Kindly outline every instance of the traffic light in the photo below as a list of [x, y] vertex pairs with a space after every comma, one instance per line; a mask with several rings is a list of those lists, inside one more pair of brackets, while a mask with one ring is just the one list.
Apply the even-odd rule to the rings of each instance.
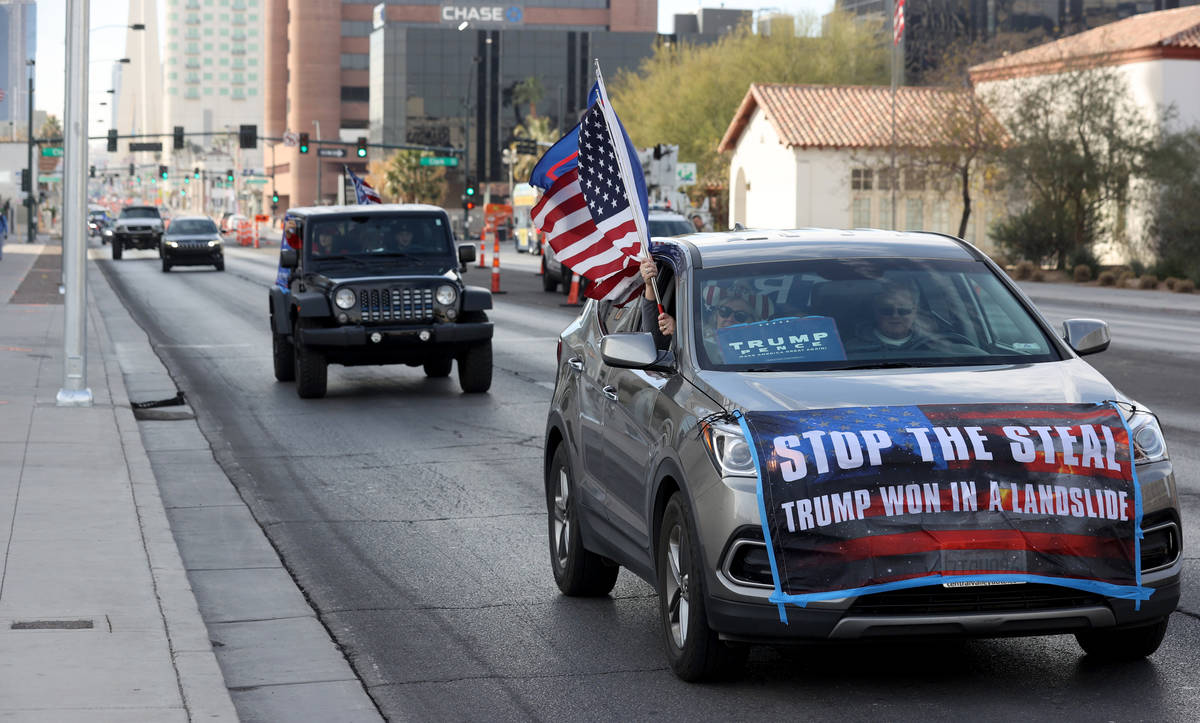
[[168, 179], [168, 167], [165, 165], [159, 165], [158, 169], [159, 175], [163, 181]]
[[194, 167], [193, 172], [193, 178], [198, 180], [199, 178], [200, 180], [200, 170], [198, 167]]
[[174, 126], [173, 148], [176, 150], [180, 150], [185, 147], [184, 138], [184, 130], [183, 126]]
[[474, 209], [476, 205], [474, 198], [470, 195], [463, 195], [463, 208], [468, 211]]
[[257, 136], [257, 126], [252, 124], [244, 124], [239, 126], [239, 147], [243, 149], [252, 149], [256, 148]]
[[226, 174], [226, 180], [229, 184], [234, 182], [234, 171], [231, 169], [227, 169]]
[[135, 164], [134, 163], [130, 163], [128, 167], [130, 177], [134, 177], [136, 174]]
[[111, 128], [107, 133], [107, 152], [115, 152], [118, 150], [117, 145], [117, 130]]
[[367, 137], [357, 137], [357, 146], [356, 153], [359, 158], [365, 158], [367, 155]]
[[299, 135], [299, 153], [303, 154], [307, 154], [309, 150], [309, 134], [305, 132], [301, 132]]
[[96, 174], [96, 169], [94, 165], [89, 166], [89, 177], [91, 178], [95, 178]]
[[279, 196], [277, 192], [273, 192], [272, 195], [272, 204], [278, 204], [279, 200]]
[[475, 183], [475, 179], [472, 177], [467, 177], [466, 182], [465, 194], [472, 202], [476, 193]]

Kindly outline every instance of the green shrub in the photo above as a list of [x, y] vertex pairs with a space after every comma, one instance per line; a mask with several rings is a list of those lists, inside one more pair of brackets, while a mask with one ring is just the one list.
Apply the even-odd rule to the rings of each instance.
[[1045, 280], [1045, 275], [1042, 269], [1035, 267], [1030, 277], [1030, 280], [1036, 282], [1041, 282]]
[[1144, 274], [1137, 279], [1137, 288], [1146, 290], [1149, 289], [1156, 289], [1160, 280], [1155, 276], [1150, 274]]
[[1123, 287], [1132, 279], [1136, 279], [1137, 277], [1129, 268], [1122, 268], [1117, 271], [1117, 285]]
[[1077, 264], [1073, 270], [1073, 278], [1076, 283], [1085, 283], [1090, 281], [1092, 277], [1092, 272], [1090, 266], [1083, 264]]
[[1174, 290], [1179, 293], [1193, 293], [1195, 289], [1195, 283], [1189, 279], [1186, 279], [1179, 282], [1176, 286]]
[[1098, 281], [1101, 286], [1114, 286], [1117, 282], [1117, 275], [1112, 271], [1102, 271], [1098, 277]]
[[1167, 290], [1175, 291], [1177, 284], [1182, 280], [1178, 278], [1173, 276], [1169, 276], [1163, 280]]
[[1032, 278], [1037, 268], [1031, 261], [1025, 260], [1021, 260], [1015, 267], [1013, 273], [1013, 278], [1020, 280], [1028, 280]]

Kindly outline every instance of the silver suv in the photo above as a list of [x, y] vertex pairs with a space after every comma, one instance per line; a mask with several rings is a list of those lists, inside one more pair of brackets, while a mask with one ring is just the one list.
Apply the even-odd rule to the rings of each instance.
[[561, 335], [556, 385], [548, 417], [543, 464], [553, 576], [564, 595], [608, 595], [622, 566], [656, 586], [667, 660], [680, 678], [697, 681], [738, 670], [749, 644], [932, 635], [991, 636], [1073, 634], [1087, 654], [1124, 660], [1155, 652], [1180, 595], [1182, 537], [1174, 475], [1157, 419], [1079, 357], [1108, 348], [1108, 327], [1102, 320], [1070, 320], [1058, 335], [1006, 275], [979, 251], [959, 239], [924, 233], [804, 230], [731, 232], [661, 240], [653, 245], [663, 303], [677, 324], [674, 338], [645, 328], [638, 301], [622, 308], [592, 300]]

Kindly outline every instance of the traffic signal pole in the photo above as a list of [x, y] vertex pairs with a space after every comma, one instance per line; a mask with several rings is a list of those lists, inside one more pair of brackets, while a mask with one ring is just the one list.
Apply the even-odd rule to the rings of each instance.
[[29, 74], [28, 85], [28, 116], [27, 139], [29, 185], [27, 211], [27, 244], [36, 242], [37, 194], [38, 183], [33, 151], [34, 145], [33, 113], [34, 103], [34, 66], [31, 59], [27, 64]]

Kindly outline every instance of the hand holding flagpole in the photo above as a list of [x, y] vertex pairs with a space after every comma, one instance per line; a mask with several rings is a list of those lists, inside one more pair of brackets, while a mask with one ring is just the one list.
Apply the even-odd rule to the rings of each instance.
[[[638, 238], [642, 248], [643, 259], [651, 259], [649, 248], [649, 238], [646, 226], [646, 220], [642, 213], [638, 201], [639, 195], [635, 186], [630, 162], [625, 144], [618, 139], [624, 138], [609, 101], [598, 58], [594, 62], [594, 69], [601, 99], [603, 116], [610, 135], [614, 140], [613, 144], [618, 165], [620, 177], [627, 197], [633, 210], [633, 216]], [[652, 288], [659, 315], [664, 313], [660, 295], [656, 283], [647, 283]]]

